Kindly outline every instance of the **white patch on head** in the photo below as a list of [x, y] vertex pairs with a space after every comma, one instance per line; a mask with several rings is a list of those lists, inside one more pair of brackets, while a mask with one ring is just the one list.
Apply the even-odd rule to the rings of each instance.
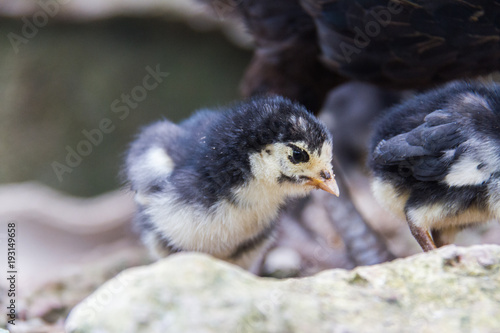
[[264, 103], [266, 104], [263, 104], [261, 108], [266, 112], [269, 113], [273, 113], [273, 109], [270, 104]]
[[372, 182], [372, 192], [374, 196], [381, 206], [388, 210], [398, 217], [405, 220], [406, 219], [405, 212], [405, 206], [407, 201], [409, 197], [409, 193], [399, 193], [393, 185], [388, 181], [384, 181], [380, 178], [375, 178]]
[[299, 126], [303, 131], [307, 131], [307, 120], [300, 116], [299, 115], [298, 119], [296, 115], [291, 115], [289, 119], [292, 124], [295, 125]]
[[307, 131], [307, 123], [305, 119], [301, 117], [299, 117], [297, 122], [300, 127], [303, 131]]

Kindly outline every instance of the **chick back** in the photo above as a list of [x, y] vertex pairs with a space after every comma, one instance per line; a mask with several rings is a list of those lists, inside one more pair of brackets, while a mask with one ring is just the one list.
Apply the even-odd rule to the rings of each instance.
[[472, 207], [481, 210], [496, 206], [494, 196], [500, 174], [500, 86], [496, 84], [487, 85], [475, 82], [455, 82], [444, 87], [415, 97], [402, 104], [391, 109], [378, 121], [370, 148], [370, 156], [369, 163], [375, 177], [374, 190], [376, 196], [399, 215], [406, 214], [408, 210], [437, 205], [444, 208], [435, 216], [457, 215]]

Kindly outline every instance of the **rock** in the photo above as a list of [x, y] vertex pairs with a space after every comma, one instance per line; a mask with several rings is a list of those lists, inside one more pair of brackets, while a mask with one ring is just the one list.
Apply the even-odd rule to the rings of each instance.
[[267, 253], [264, 259], [263, 270], [265, 276], [268, 276], [280, 278], [291, 277], [296, 277], [301, 268], [301, 258], [299, 253], [293, 249], [288, 247], [280, 246], [272, 249]]
[[326, 271], [309, 278], [280, 280], [256, 277], [236, 267], [201, 254], [177, 254], [151, 265], [126, 270], [102, 286], [73, 310], [66, 323], [66, 331], [75, 333], [108, 332], [340, 332], [498, 332], [500, 328], [500, 245], [482, 245], [468, 248], [450, 246], [431, 252], [375, 266], [360, 267], [350, 271], [338, 269]]
[[[21, 317], [30, 320], [34, 320], [38, 319], [43, 321], [39, 327], [45, 324], [55, 324], [67, 317], [69, 310], [104, 283], [125, 269], [130, 267], [147, 264], [151, 262], [147, 253], [143, 247], [125, 242], [119, 244], [113, 244], [107, 249], [100, 248], [98, 252], [93, 254], [88, 254], [87, 261], [82, 261], [72, 267], [68, 267], [64, 270], [60, 269], [59, 278], [44, 284], [33, 292], [27, 297], [21, 299], [25, 306], [19, 305]], [[39, 324], [35, 322], [31, 324], [34, 327]], [[100, 257], [95, 256], [98, 253]]]

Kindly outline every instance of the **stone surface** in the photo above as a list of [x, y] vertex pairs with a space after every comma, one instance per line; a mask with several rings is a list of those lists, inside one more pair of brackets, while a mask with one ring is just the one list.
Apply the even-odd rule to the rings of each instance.
[[32, 320], [41, 319], [46, 324], [53, 324], [65, 319], [71, 309], [83, 299], [94, 291], [104, 283], [115, 276], [120, 272], [127, 268], [146, 264], [151, 262], [147, 253], [143, 247], [130, 245], [130, 244], [116, 244], [115, 249], [106, 254], [104, 250], [100, 251], [99, 256], [96, 254], [88, 257], [88, 262], [84, 262], [65, 269], [63, 272], [59, 272], [61, 278], [44, 284], [33, 292], [27, 297], [22, 299], [24, 306], [19, 306], [21, 318]]
[[450, 246], [431, 253], [422, 254], [380, 265], [347, 270], [329, 270], [309, 278], [279, 280], [256, 277], [233, 266], [200, 254], [177, 254], [151, 265], [126, 270], [105, 284], [76, 307], [67, 319], [66, 330], [73, 333], [96, 332], [314, 332], [500, 332], [500, 245], [482, 245], [468, 248]]

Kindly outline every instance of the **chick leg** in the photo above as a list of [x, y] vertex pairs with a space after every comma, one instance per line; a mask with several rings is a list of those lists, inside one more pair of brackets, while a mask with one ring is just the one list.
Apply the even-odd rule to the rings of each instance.
[[336, 170], [336, 179], [340, 188], [341, 196], [333, 199], [331, 195], [317, 194], [324, 198], [324, 204], [330, 220], [344, 242], [348, 254], [356, 266], [377, 264], [394, 259], [395, 257], [388, 248], [384, 240], [365, 220], [361, 215], [353, 203], [349, 188], [345, 179], [345, 174], [342, 173], [342, 169], [337, 159], [333, 158], [332, 162], [334, 170]]
[[459, 231], [459, 228], [451, 227], [446, 228], [437, 230], [433, 229], [432, 228], [431, 233], [432, 237], [437, 247], [440, 247], [452, 244], [458, 231]]
[[442, 232], [441, 230], [431, 229], [431, 232], [432, 238], [435, 244], [438, 248], [448, 244], [448, 242], [444, 241]]
[[436, 249], [436, 246], [428, 230], [419, 226], [417, 226], [407, 215], [407, 219], [409, 226], [410, 230], [413, 236], [419, 244], [424, 252], [430, 251]]

